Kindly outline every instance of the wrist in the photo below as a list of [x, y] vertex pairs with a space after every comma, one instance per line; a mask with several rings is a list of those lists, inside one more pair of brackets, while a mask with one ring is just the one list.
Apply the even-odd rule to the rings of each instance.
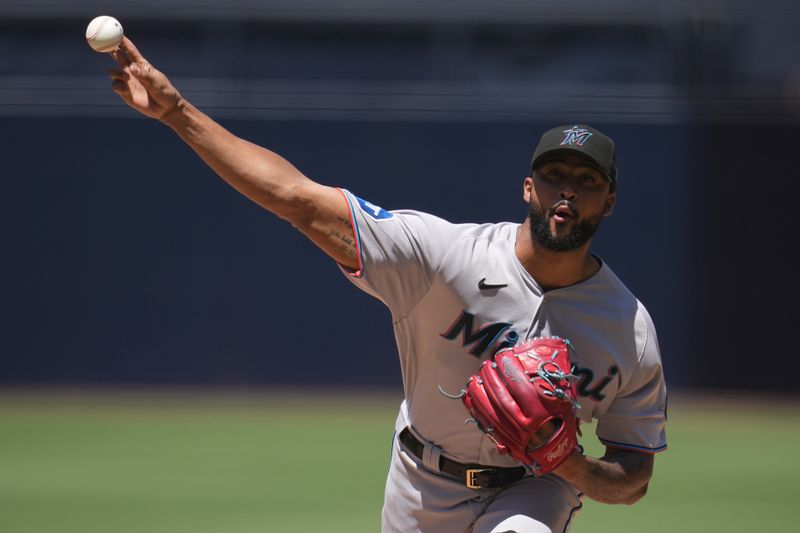
[[180, 119], [182, 114], [186, 109], [189, 103], [179, 95], [175, 103], [160, 116], [158, 120], [166, 125], [174, 128]]
[[577, 446], [570, 455], [563, 463], [553, 470], [553, 473], [568, 481], [571, 481], [577, 478], [580, 472], [584, 470], [587, 461], [583, 453], [583, 447], [580, 445]]

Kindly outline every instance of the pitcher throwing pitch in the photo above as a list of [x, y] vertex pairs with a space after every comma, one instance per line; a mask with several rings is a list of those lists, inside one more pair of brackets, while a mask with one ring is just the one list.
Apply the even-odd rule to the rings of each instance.
[[[634, 503], [644, 495], [653, 471], [654, 454], [666, 448], [665, 426], [666, 392], [656, 332], [647, 311], [600, 258], [590, 252], [590, 242], [602, 219], [611, 214], [616, 201], [617, 171], [613, 141], [601, 132], [582, 123], [559, 126], [542, 134], [520, 192], [529, 214], [521, 223], [454, 224], [430, 214], [409, 210], [388, 211], [348, 191], [321, 185], [309, 179], [279, 155], [233, 135], [189, 103], [167, 79], [144, 58], [129, 39], [125, 38], [112, 55], [118, 67], [110, 71], [113, 90], [132, 108], [167, 125], [225, 181], [259, 205], [295, 226], [337, 263], [345, 276], [355, 285], [380, 300], [390, 309], [400, 357], [405, 397], [399, 409], [382, 514], [382, 531], [401, 533], [567, 532], [584, 497], [607, 503]], [[607, 446], [603, 457], [587, 457], [577, 443], [577, 422], [595, 420], [597, 437]], [[570, 343], [568, 358], [558, 342], [543, 353], [531, 339], [563, 339]], [[529, 416], [531, 402], [553, 406], [546, 415]], [[540, 399], [523, 395], [533, 387]], [[537, 387], [522, 386], [526, 378]]]

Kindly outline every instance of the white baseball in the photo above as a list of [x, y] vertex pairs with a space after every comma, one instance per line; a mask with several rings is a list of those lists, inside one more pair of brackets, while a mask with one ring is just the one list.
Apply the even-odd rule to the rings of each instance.
[[89, 45], [97, 52], [110, 52], [116, 49], [121, 41], [123, 36], [123, 29], [121, 24], [115, 18], [108, 16], [98, 16], [91, 21], [86, 30], [86, 39]]

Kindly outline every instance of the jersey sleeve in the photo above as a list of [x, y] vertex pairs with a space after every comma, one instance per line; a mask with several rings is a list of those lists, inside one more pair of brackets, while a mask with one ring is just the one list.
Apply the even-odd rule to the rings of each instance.
[[359, 261], [359, 268], [355, 272], [340, 266], [351, 282], [389, 307], [395, 320], [405, 316], [425, 295], [452, 245], [467, 225], [454, 224], [429, 214], [410, 210], [387, 211], [342, 189], [349, 205]]
[[665, 428], [666, 424], [667, 394], [659, 347], [654, 327], [648, 313], [641, 307], [641, 327], [646, 337], [638, 365], [633, 374], [622, 386], [618, 394], [605, 414], [599, 418], [596, 431], [599, 439], [605, 445], [648, 453], [656, 453], [667, 449]]

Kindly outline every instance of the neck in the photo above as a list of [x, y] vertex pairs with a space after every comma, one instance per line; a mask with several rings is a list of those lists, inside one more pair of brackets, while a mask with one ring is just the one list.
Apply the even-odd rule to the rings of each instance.
[[518, 228], [515, 249], [516, 256], [524, 267], [544, 290], [561, 288], [576, 284], [587, 279], [596, 273], [601, 268], [601, 263], [589, 253], [589, 243], [574, 250], [566, 252], [557, 252], [544, 248], [531, 237], [530, 222], [527, 218], [524, 223]]

